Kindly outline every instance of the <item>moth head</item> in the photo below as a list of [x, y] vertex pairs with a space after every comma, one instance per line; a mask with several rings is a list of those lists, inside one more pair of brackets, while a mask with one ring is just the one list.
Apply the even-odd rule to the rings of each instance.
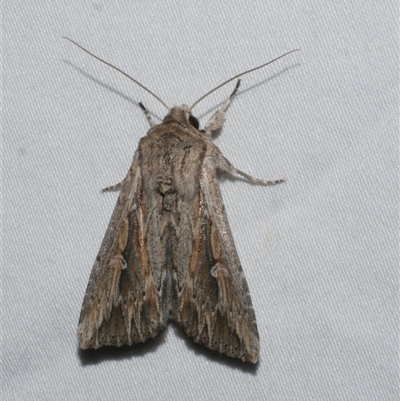
[[165, 121], [169, 119], [173, 119], [183, 123], [188, 124], [193, 127], [197, 130], [199, 129], [199, 123], [198, 119], [191, 114], [191, 111], [189, 106], [185, 104], [182, 104], [184, 105], [172, 107], [169, 112], [167, 116], [164, 118], [164, 122]]

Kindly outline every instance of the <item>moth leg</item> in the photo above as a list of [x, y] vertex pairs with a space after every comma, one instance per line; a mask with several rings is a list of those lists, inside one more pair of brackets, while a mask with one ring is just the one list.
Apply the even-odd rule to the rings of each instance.
[[107, 187], [101, 190], [102, 193], [107, 192], [109, 192], [120, 191], [125, 182], [126, 179], [124, 179], [124, 180], [114, 185], [110, 186]]
[[285, 177], [280, 179], [274, 180], [266, 180], [258, 178], [251, 176], [240, 170], [236, 168], [220, 153], [215, 156], [217, 156], [217, 168], [223, 171], [228, 172], [232, 174], [236, 174], [240, 175], [245, 178], [249, 181], [255, 184], [259, 184], [269, 186], [277, 185], [286, 181]]
[[225, 113], [227, 109], [231, 103], [234, 97], [235, 96], [240, 85], [241, 80], [239, 78], [233, 91], [229, 97], [224, 103], [221, 108], [222, 109], [217, 110], [211, 118], [210, 118], [205, 127], [204, 130], [208, 136], [211, 136], [212, 131], [218, 130], [218, 129], [222, 127], [224, 121]]
[[153, 119], [148, 111], [145, 107], [142, 102], [139, 102], [139, 105], [143, 111], [151, 127], [153, 127], [158, 124], [153, 120]]

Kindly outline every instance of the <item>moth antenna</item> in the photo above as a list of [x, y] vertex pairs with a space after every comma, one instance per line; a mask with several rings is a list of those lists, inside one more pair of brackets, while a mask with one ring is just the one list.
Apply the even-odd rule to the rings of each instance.
[[262, 68], [296, 51], [300, 51], [302, 49], [294, 49], [266, 63], [259, 66], [246, 71], [238, 74], [219, 85], [208, 92], [204, 95], [199, 98], [190, 108], [190, 111], [200, 102], [206, 97], [228, 83], [244, 75], [254, 71]]
[[98, 60], [116, 70], [138, 85], [143, 89], [153, 96], [155, 98], [169, 110], [171, 110], [170, 109], [163, 100], [162, 100], [154, 93], [149, 89], [132, 77], [126, 73], [122, 70], [108, 62], [95, 55], [83, 47], [73, 40], [67, 37], [61, 37], [71, 42], [93, 57]]

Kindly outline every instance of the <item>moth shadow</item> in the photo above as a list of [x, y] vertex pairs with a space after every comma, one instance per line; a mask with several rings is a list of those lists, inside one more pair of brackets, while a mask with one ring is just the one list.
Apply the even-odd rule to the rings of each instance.
[[193, 338], [187, 336], [182, 327], [177, 323], [169, 320], [169, 324], [172, 328], [176, 336], [183, 340], [188, 349], [190, 349], [196, 356], [201, 355], [205, 356], [209, 360], [216, 363], [226, 366], [233, 369], [240, 370], [245, 373], [256, 375], [260, 364], [261, 363], [253, 364], [249, 362], [244, 362], [237, 358], [233, 358], [226, 355], [210, 349], [203, 345], [195, 342]]
[[130, 346], [123, 346], [119, 347], [113, 346], [105, 346], [98, 349], [89, 349], [83, 350], [79, 348], [77, 353], [82, 366], [91, 365], [95, 365], [108, 360], [119, 360], [144, 357], [149, 353], [155, 352], [160, 345], [165, 342], [166, 329], [164, 329], [155, 337], [149, 339], [142, 343], [136, 343]]
[[62, 59], [63, 62], [68, 65], [80, 74], [91, 81], [109, 91], [117, 95], [132, 104], [140, 108], [139, 103], [139, 102], [134, 100], [115, 88], [101, 81], [69, 61], [64, 59]]

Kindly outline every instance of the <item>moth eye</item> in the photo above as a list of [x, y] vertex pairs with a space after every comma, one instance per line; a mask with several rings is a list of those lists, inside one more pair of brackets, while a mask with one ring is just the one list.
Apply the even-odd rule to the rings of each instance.
[[192, 115], [189, 115], [189, 122], [195, 129], [199, 129], [199, 122], [197, 118]]

